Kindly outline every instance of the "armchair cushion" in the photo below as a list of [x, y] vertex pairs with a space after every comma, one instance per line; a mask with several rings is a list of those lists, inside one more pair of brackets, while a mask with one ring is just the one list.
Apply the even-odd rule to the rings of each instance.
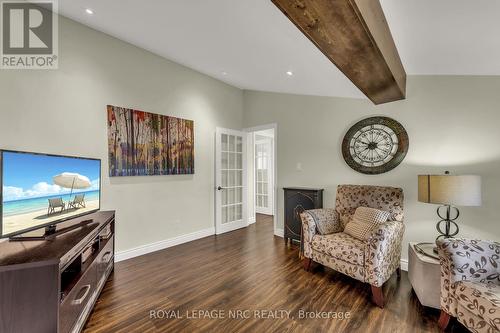
[[486, 284], [478, 282], [464, 281], [458, 282], [456, 293], [458, 303], [464, 308], [480, 317], [485, 321], [498, 330], [500, 330], [500, 286], [493, 284]]
[[389, 212], [384, 211], [377, 209], [366, 207], [358, 207], [349, 223], [345, 226], [344, 233], [345, 233], [357, 239], [362, 241], [366, 240], [372, 230], [380, 223], [386, 222], [390, 214]]
[[338, 213], [333, 209], [315, 209], [307, 211], [314, 221], [317, 229], [318, 233], [324, 235], [330, 234], [341, 231], [341, 226]]
[[313, 237], [311, 245], [312, 249], [337, 259], [342, 260], [357, 265], [364, 265], [364, 253], [365, 243], [342, 232], [325, 235], [316, 235]]

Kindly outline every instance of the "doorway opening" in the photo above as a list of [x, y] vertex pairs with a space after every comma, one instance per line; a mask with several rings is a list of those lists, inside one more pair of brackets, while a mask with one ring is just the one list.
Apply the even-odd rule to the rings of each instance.
[[248, 224], [257, 222], [262, 223], [273, 223], [274, 234], [283, 238], [283, 231], [276, 228], [277, 218], [277, 171], [276, 154], [277, 124], [269, 124], [247, 129], [247, 147], [248, 157], [247, 161], [248, 169], [247, 177], [248, 191], [247, 210], [249, 214]]

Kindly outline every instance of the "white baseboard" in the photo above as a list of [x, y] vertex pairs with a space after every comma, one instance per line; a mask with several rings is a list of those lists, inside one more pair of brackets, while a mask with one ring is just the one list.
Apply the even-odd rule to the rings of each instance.
[[281, 229], [276, 228], [274, 231], [274, 235], [275, 235], [282, 238], [284, 237], [284, 231], [285, 230]]
[[213, 235], [215, 234], [215, 227], [205, 229], [201, 230], [188, 234], [175, 237], [168, 239], [126, 250], [117, 252], [115, 256], [115, 262], [117, 262], [133, 258], [139, 256], [154, 252], [167, 248]]
[[401, 259], [400, 263], [401, 267], [401, 270], [406, 271], [408, 271], [408, 260], [406, 259]]
[[255, 215], [253, 216], [248, 218], [248, 225], [252, 224], [256, 222], [256, 218]]

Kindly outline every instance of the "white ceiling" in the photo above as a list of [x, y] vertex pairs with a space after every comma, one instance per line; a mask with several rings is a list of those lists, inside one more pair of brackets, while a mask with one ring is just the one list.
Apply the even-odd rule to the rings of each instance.
[[[137, 46], [243, 89], [326, 96], [365, 97], [269, 0], [59, 0], [59, 12], [63, 15]], [[500, 19], [500, 0], [380, 0], [385, 12], [407, 74], [500, 75]], [[84, 11], [90, 7], [95, 13], [90, 16]], [[293, 71], [293, 76], [286, 75], [286, 71]]]

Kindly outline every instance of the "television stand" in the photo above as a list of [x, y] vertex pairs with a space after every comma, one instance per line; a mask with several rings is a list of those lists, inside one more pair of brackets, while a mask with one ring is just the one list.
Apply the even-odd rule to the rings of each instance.
[[45, 227], [45, 233], [41, 236], [14, 236], [9, 238], [9, 241], [36, 241], [53, 240], [57, 236], [73, 230], [87, 225], [94, 222], [93, 219], [87, 219], [82, 221], [63, 228], [57, 229], [57, 225], [50, 225]]
[[[68, 333], [77, 333], [81, 332], [114, 268], [115, 238], [115, 211], [102, 211], [63, 222], [58, 225], [51, 241], [30, 241], [0, 242], [0, 333], [33, 332]], [[92, 219], [94, 224], [85, 220]], [[65, 230], [62, 234], [57, 232]]]

